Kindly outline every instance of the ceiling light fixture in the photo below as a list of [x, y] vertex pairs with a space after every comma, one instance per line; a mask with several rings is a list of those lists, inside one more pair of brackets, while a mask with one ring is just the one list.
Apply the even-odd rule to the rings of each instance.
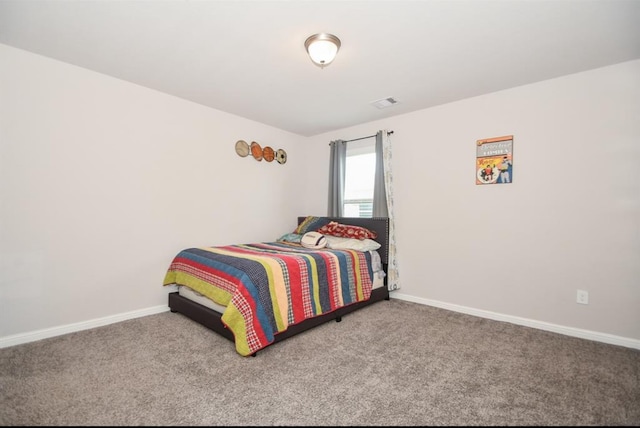
[[331, 34], [325, 33], [321, 33], [310, 36], [304, 43], [306, 49], [312, 61], [317, 65], [322, 68], [331, 63], [334, 59], [341, 45], [339, 38]]

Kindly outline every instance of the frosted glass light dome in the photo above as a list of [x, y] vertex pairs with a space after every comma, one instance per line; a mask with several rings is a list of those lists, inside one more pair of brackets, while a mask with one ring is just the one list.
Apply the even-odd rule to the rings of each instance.
[[336, 36], [325, 33], [320, 33], [309, 37], [305, 42], [305, 47], [311, 59], [314, 63], [322, 68], [333, 61], [341, 45], [340, 41]]

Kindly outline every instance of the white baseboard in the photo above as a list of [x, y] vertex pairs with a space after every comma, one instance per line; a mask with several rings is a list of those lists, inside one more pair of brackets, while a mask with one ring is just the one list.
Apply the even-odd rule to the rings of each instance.
[[580, 329], [569, 327], [523, 318], [457, 305], [442, 302], [428, 299], [418, 298], [393, 291], [390, 297], [398, 299], [440, 308], [466, 314], [494, 320], [506, 322], [575, 337], [636, 349], [640, 349], [640, 340]]
[[[489, 319], [496, 320], [580, 338], [636, 349], [640, 349], [640, 340], [552, 324], [524, 318], [516, 317], [488, 311], [421, 298], [403, 294], [392, 290], [391, 297], [397, 299], [440, 308], [457, 312]], [[161, 305], [154, 307], [115, 315], [73, 324], [4, 337], [0, 338], [0, 348], [4, 348], [70, 333], [98, 327], [144, 316], [156, 314], [168, 311], [168, 306]]]
[[8, 347], [66, 334], [102, 326], [136, 318], [165, 312], [169, 310], [168, 305], [161, 305], [155, 307], [124, 313], [83, 322], [65, 325], [57, 327], [39, 330], [27, 333], [8, 336], [0, 338], [0, 348], [4, 348]]

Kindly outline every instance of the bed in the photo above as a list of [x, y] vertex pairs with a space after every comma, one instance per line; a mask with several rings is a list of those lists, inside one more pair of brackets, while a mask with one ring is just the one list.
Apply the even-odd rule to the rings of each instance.
[[[293, 233], [286, 233], [272, 242], [192, 248], [180, 251], [174, 258], [167, 272], [163, 285], [176, 285], [178, 290], [168, 293], [168, 304], [171, 312], [178, 313], [214, 331], [235, 343], [236, 352], [243, 356], [255, 356], [258, 351], [295, 335], [332, 320], [341, 321], [343, 316], [379, 301], [389, 299], [386, 276], [388, 261], [388, 244], [389, 224], [387, 218], [322, 217], [300, 216]], [[316, 248], [300, 242], [300, 237], [312, 230], [327, 233], [328, 245], [323, 248]], [[352, 239], [334, 237], [334, 225], [350, 229], [364, 230], [371, 234]], [[370, 243], [375, 246], [342, 246], [342, 242]]]

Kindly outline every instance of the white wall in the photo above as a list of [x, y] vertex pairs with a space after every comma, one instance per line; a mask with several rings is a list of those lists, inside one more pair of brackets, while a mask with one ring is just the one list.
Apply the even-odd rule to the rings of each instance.
[[[392, 136], [397, 238], [402, 289], [394, 295], [407, 299], [491, 315], [503, 315], [511, 319], [535, 320], [539, 327], [545, 323], [625, 338], [640, 340], [640, 112], [640, 61], [633, 61], [482, 96], [313, 137], [306, 155], [320, 165], [328, 163], [327, 141], [339, 138], [349, 139], [372, 134], [381, 129], [395, 130]], [[474, 184], [475, 140], [514, 134], [514, 171], [512, 184], [481, 186]], [[327, 186], [324, 166], [308, 178], [316, 181], [311, 190], [319, 193]], [[576, 289], [589, 291], [589, 305], [576, 304]], [[324, 201], [319, 201], [310, 211], [324, 212]]]
[[[396, 216], [402, 289], [394, 296], [428, 304], [544, 323], [640, 341], [640, 181], [636, 173], [640, 160], [640, 61], [630, 62], [457, 102], [313, 137], [305, 138], [54, 60], [0, 44], [0, 341], [43, 329], [62, 331], [59, 327], [152, 308], [166, 308], [166, 289], [160, 285], [169, 262], [179, 249], [201, 243], [207, 245], [268, 240], [292, 228], [296, 215], [326, 214], [328, 140], [355, 138], [392, 128]], [[474, 180], [475, 142], [479, 139], [514, 134], [514, 183], [507, 185], [477, 186]], [[284, 165], [237, 157], [233, 147], [238, 138], [286, 149], [290, 160]], [[589, 306], [575, 303], [577, 288], [589, 291]]]
[[[292, 230], [303, 207], [289, 195], [298, 194], [299, 155], [302, 137], [51, 59], [0, 44], [0, 338], [92, 320], [154, 307], [167, 308], [167, 288], [161, 284], [172, 257], [184, 247], [270, 240]], [[238, 138], [286, 150], [290, 159], [285, 165], [238, 157], [234, 148]]]

